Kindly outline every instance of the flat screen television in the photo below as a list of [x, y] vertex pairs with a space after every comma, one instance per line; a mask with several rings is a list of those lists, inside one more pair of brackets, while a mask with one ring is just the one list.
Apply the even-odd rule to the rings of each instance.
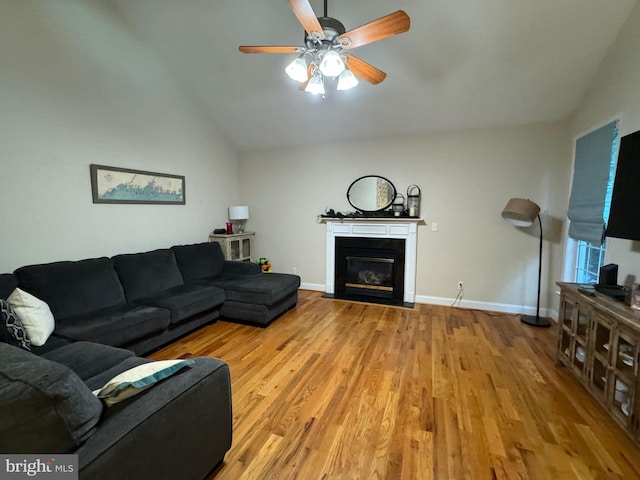
[[616, 172], [609, 218], [606, 231], [606, 236], [633, 240], [640, 240], [640, 131], [622, 137], [619, 150]]

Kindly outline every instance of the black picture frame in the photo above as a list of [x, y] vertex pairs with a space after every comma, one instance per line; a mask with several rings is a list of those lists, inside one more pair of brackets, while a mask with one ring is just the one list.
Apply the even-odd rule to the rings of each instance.
[[90, 172], [93, 203], [102, 204], [150, 204], [186, 205], [186, 193], [185, 176], [161, 173], [110, 166], [90, 164]]

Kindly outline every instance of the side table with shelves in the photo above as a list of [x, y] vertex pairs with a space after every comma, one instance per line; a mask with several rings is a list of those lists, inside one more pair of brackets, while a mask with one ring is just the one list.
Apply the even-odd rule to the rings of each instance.
[[619, 425], [625, 430], [636, 443], [640, 445], [640, 377], [638, 369], [640, 358], [640, 315], [623, 303], [599, 293], [588, 297], [577, 290], [584, 285], [558, 282], [561, 290], [560, 307], [560, 315], [558, 320], [557, 363], [567, 367]]
[[218, 242], [220, 245], [226, 260], [253, 261], [253, 241], [255, 236], [255, 232], [245, 232], [228, 235], [224, 234], [209, 234], [209, 242]]

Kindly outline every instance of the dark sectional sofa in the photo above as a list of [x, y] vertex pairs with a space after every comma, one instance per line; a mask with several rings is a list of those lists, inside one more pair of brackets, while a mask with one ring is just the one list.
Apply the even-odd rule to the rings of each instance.
[[35, 349], [38, 354], [75, 341], [90, 341], [128, 349], [138, 354], [147, 353], [179, 337], [219, 318], [261, 326], [266, 326], [282, 313], [296, 305], [300, 278], [295, 275], [277, 273], [265, 274], [252, 262], [225, 261], [219, 244], [215, 242], [176, 246], [142, 253], [121, 255], [76, 261], [67, 261], [21, 267], [12, 274], [0, 274], [0, 294], [8, 291], [7, 295], [17, 286], [47, 303], [55, 317], [55, 331], [44, 346]]
[[192, 479], [203, 478], [222, 460], [231, 443], [231, 391], [228, 365], [219, 359], [196, 358], [194, 364], [146, 391], [107, 409], [91, 393], [117, 374], [148, 361], [140, 356], [219, 318], [265, 327], [282, 313], [296, 305], [300, 278], [294, 275], [263, 272], [253, 263], [225, 261], [219, 243], [208, 242], [140, 253], [20, 267], [12, 274], [0, 274], [0, 298], [6, 299], [17, 286], [49, 304], [55, 320], [55, 329], [44, 345], [32, 348], [31, 352], [0, 342], [0, 405], [4, 408], [0, 420], [0, 453], [75, 453], [79, 455], [80, 478], [102, 479], [117, 478]]

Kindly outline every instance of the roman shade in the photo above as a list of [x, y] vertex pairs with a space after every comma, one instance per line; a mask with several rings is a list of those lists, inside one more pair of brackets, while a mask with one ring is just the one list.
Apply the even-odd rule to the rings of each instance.
[[576, 142], [573, 180], [568, 212], [568, 217], [570, 221], [569, 236], [576, 240], [580, 240], [599, 245], [603, 243], [605, 228], [605, 220], [608, 215], [606, 210], [608, 187], [613, 176], [611, 167], [613, 142], [617, 136], [618, 121], [613, 121], [580, 138]]

